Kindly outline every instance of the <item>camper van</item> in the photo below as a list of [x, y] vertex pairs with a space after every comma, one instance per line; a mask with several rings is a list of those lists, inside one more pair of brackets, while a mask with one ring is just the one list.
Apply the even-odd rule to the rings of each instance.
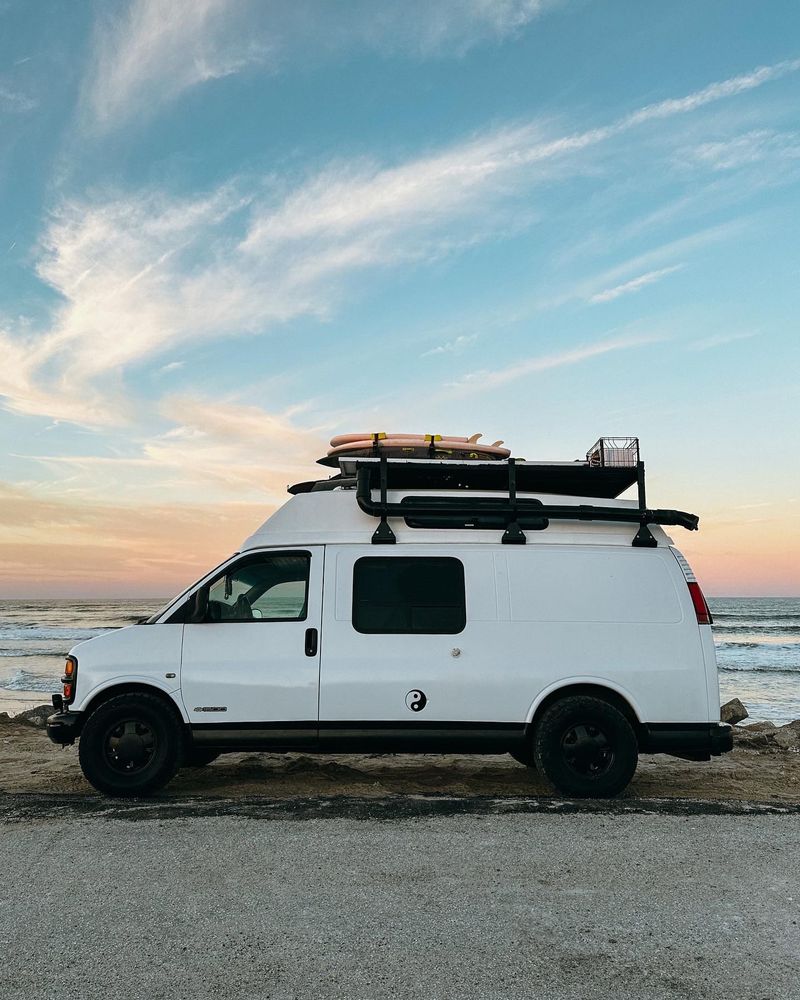
[[535, 462], [514, 458], [497, 444], [481, 449], [475, 439], [375, 435], [342, 439], [321, 462], [334, 466], [334, 475], [290, 486], [290, 498], [231, 556], [146, 621], [81, 642], [70, 653], [46, 732], [56, 744], [79, 743], [80, 766], [94, 788], [113, 796], [145, 795], [163, 787], [182, 766], [203, 766], [227, 751], [508, 754], [541, 774], [560, 794], [577, 797], [609, 797], [621, 793], [633, 777], [640, 752], [704, 761], [731, 749], [730, 728], [720, 723], [718, 678], [708, 605], [687, 562], [663, 528], [697, 529], [698, 517], [687, 512], [647, 508], [638, 439], [601, 438], [579, 462]]

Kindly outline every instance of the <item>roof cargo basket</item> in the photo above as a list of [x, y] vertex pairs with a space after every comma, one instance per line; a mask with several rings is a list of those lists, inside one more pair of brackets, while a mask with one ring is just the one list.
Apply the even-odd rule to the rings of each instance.
[[587, 453], [586, 458], [588, 465], [593, 468], [636, 468], [639, 463], [639, 440], [635, 437], [605, 437], [598, 440]]

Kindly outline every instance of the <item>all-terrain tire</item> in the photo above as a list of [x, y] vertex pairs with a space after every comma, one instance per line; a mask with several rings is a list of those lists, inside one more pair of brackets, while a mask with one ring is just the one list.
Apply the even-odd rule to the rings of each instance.
[[565, 697], [547, 708], [536, 726], [533, 742], [534, 757], [538, 770], [560, 792], [569, 796], [605, 798], [616, 796], [626, 788], [635, 773], [638, 761], [638, 745], [636, 735], [630, 722], [620, 710], [601, 698], [583, 695]]
[[79, 762], [85, 777], [99, 791], [112, 796], [145, 796], [160, 789], [172, 779], [181, 763], [182, 733], [180, 724], [171, 708], [158, 696], [135, 692], [116, 696], [101, 704], [86, 720], [79, 741]]
[[207, 766], [220, 756], [219, 751], [197, 749], [197, 748], [190, 747], [184, 751], [181, 766], [197, 768]]

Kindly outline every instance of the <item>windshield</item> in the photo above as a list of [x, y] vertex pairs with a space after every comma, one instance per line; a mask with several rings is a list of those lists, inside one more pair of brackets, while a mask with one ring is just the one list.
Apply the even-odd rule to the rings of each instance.
[[170, 601], [150, 617], [141, 621], [136, 624], [155, 624], [168, 610], [181, 601], [193, 590], [201, 583], [216, 573], [239, 553], [234, 553], [190, 585], [182, 592]]

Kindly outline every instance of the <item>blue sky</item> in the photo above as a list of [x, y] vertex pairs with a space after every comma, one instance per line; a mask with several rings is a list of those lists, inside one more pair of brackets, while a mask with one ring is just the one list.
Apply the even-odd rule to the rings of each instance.
[[309, 475], [330, 434], [353, 429], [487, 434], [528, 458], [578, 458], [599, 434], [639, 434], [648, 465], [652, 502], [699, 512], [701, 535], [676, 537], [716, 593], [799, 593], [798, 343], [800, 120], [800, 9], [796, 2], [593, 2], [589, 0], [408, 0], [404, 3], [226, 0], [99, 2], [0, 1], [0, 505], [4, 593], [167, 593], [228, 551], [282, 498], [286, 482]]

